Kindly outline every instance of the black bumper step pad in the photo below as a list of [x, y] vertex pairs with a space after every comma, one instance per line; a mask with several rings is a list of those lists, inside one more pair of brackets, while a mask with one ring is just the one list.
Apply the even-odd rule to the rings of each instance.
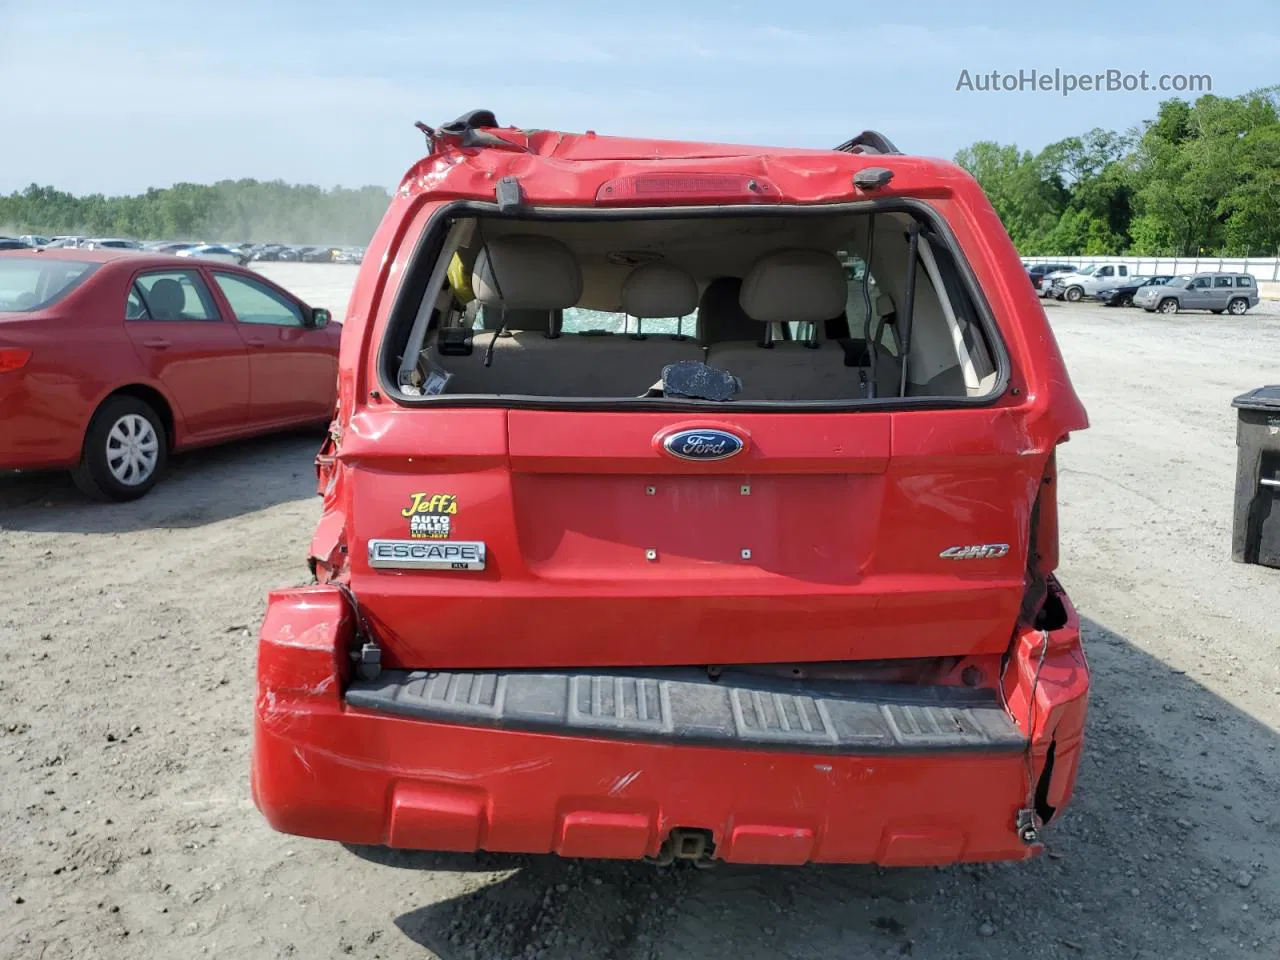
[[774, 680], [726, 671], [715, 681], [702, 671], [686, 668], [596, 672], [492, 671], [470, 672], [384, 670], [376, 681], [355, 681], [346, 693], [346, 703], [352, 707], [443, 723], [588, 737], [829, 754], [924, 754], [956, 751], [1006, 753], [1023, 751], [1027, 742], [990, 690], [847, 682], [838, 683]]

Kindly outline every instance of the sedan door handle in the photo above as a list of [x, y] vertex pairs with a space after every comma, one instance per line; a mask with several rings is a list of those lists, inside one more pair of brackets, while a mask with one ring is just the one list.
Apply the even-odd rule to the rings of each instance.
[[166, 339], [156, 337], [143, 340], [143, 345], [149, 348], [161, 350], [169, 348], [172, 344]]
[[247, 345], [257, 348], [263, 348], [266, 344], [266, 340], [256, 338], [246, 340]]

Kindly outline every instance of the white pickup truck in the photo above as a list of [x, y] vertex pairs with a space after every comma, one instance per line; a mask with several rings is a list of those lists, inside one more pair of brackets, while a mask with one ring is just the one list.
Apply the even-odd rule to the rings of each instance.
[[1049, 293], [1054, 299], [1076, 302], [1086, 296], [1094, 296], [1099, 290], [1137, 276], [1136, 271], [1131, 271], [1127, 265], [1119, 264], [1091, 264], [1074, 273], [1065, 274], [1054, 277]]

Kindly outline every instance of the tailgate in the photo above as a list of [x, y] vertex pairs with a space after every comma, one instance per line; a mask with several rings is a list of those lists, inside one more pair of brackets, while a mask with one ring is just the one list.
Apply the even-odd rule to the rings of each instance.
[[[1028, 457], [1010, 418], [999, 410], [682, 415], [481, 409], [401, 412], [383, 420], [376, 447], [354, 441], [342, 456], [361, 465], [349, 475], [353, 529], [351, 585], [383, 649], [383, 665], [402, 668], [582, 667], [680, 665], [931, 657], [1005, 651], [1022, 597], [1028, 517], [1045, 458]], [[740, 437], [741, 452], [722, 460], [685, 460], [666, 453], [661, 440], [673, 432], [703, 427]], [[414, 542], [445, 560], [432, 569], [369, 565], [369, 540]], [[453, 568], [443, 548], [460, 542], [484, 544], [484, 569]]]

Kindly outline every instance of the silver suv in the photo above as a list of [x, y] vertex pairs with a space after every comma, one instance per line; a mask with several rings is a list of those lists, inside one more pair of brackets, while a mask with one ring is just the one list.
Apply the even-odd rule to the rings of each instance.
[[1175, 277], [1165, 284], [1142, 287], [1134, 293], [1134, 304], [1150, 312], [1173, 313], [1188, 309], [1207, 310], [1217, 314], [1228, 312], [1234, 315], [1241, 315], [1260, 302], [1256, 283], [1251, 275], [1235, 273], [1201, 273]]

